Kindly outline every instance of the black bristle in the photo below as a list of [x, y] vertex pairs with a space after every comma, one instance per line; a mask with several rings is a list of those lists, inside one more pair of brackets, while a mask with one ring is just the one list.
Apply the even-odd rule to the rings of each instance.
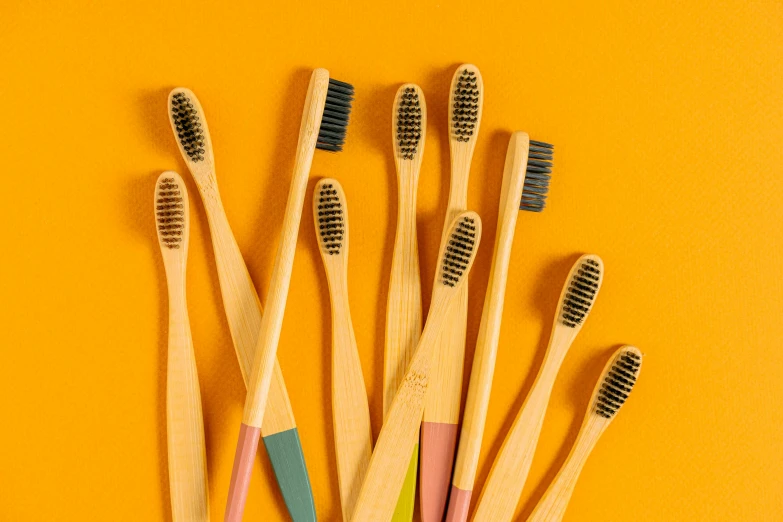
[[467, 69], [461, 72], [454, 88], [452, 107], [452, 132], [458, 142], [467, 142], [474, 136], [475, 128], [478, 124], [478, 117], [480, 93], [478, 85], [478, 80], [475, 72]]
[[412, 160], [417, 152], [422, 132], [422, 112], [419, 94], [416, 88], [412, 87], [406, 87], [404, 91], [400, 96], [396, 118], [396, 136], [400, 154], [403, 160]]
[[617, 356], [599, 389], [594, 408], [594, 413], [606, 419], [611, 419], [627, 399], [638, 377], [641, 364], [641, 357], [633, 351], [628, 350], [621, 353]]
[[444, 255], [442, 266], [442, 283], [447, 286], [453, 287], [457, 284], [467, 268], [474, 253], [476, 245], [476, 228], [475, 219], [468, 217], [464, 217], [458, 224], [449, 238]]
[[353, 85], [330, 78], [327, 95], [316, 147], [322, 150], [337, 152], [341, 151], [345, 140], [347, 127], [349, 120], [354, 92]]
[[178, 92], [171, 97], [171, 115], [177, 137], [185, 153], [191, 161], [196, 162], [205, 160], [205, 137], [198, 111], [189, 97], [183, 92]]
[[520, 203], [520, 210], [536, 212], [541, 212], [545, 207], [546, 199], [551, 178], [553, 158], [553, 145], [538, 141], [530, 140], [528, 161], [526, 168], [526, 173], [522, 196]]
[[340, 253], [345, 232], [344, 210], [337, 190], [332, 183], [323, 183], [318, 190], [318, 231], [321, 238], [321, 245], [324, 252], [333, 255]]
[[582, 323], [591, 308], [598, 290], [601, 272], [600, 264], [592, 259], [585, 259], [574, 272], [565, 294], [561, 312], [561, 323], [571, 329]]
[[172, 249], [179, 249], [182, 242], [182, 236], [185, 228], [184, 217], [184, 206], [182, 193], [174, 178], [164, 178], [160, 180], [157, 188], [156, 207], [156, 217], [160, 240], [165, 247]]

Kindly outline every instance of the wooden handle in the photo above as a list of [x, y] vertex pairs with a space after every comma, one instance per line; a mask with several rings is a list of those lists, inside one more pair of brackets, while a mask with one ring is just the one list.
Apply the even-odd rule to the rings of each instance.
[[255, 356], [253, 362], [244, 413], [243, 422], [250, 426], [260, 427], [263, 419], [268, 397], [292, 271], [296, 244], [310, 170], [328, 88], [329, 76], [325, 69], [318, 69], [313, 72], [303, 114], [294, 170], [288, 196], [280, 241], [276, 256], [268, 294], [266, 311], [262, 318]]
[[343, 516], [343, 520], [349, 521], [373, 450], [368, 399], [349, 309], [345, 265], [335, 263], [334, 269], [328, 271], [332, 306], [332, 408], [338, 476]]
[[[216, 187], [212, 190], [200, 190], [207, 213], [223, 303], [230, 332], [244, 382], [247, 387], [258, 338], [262, 316], [262, 306], [240, 251], [230, 227]], [[276, 359], [272, 385], [270, 387], [268, 403], [262, 426], [262, 433], [264, 437], [294, 428], [296, 424], [282, 372]]]
[[434, 341], [446, 324], [447, 313], [454, 304], [454, 291], [438, 292], [433, 297], [427, 322], [407, 372], [388, 412], [369, 464], [368, 470], [351, 521], [356, 522], [385, 522], [391, 519], [409, 466], [411, 453], [418, 440], [419, 426], [421, 421], [429, 378], [431, 352]]
[[530, 138], [524, 132], [515, 132], [510, 139], [507, 152], [500, 198], [497, 231], [490, 274], [475, 351], [454, 474], [453, 485], [467, 492], [473, 489], [485, 424], [497, 352], [511, 252], [521, 196], [523, 191]]
[[386, 317], [384, 364], [384, 414], [388, 411], [409, 363], [421, 333], [422, 312], [421, 297], [421, 287], [416, 228], [416, 202], [417, 180], [402, 174], [399, 178], [399, 199], [397, 225], [390, 278]]
[[482, 491], [473, 520], [475, 522], [498, 522], [511, 521], [528, 474], [540, 433], [545, 413], [557, 373], [567, 352], [575, 336], [573, 330], [557, 324], [553, 330], [543, 365], [529, 394], [511, 428], [491, 469], [489, 477]]
[[527, 522], [557, 522], [563, 519], [567, 507], [580, 473], [590, 454], [605, 428], [605, 422], [597, 420], [594, 422], [587, 422], [580, 431], [579, 435], [566, 461], [529, 518]]
[[167, 440], [170, 492], [174, 522], [209, 521], [209, 510], [205, 443], [201, 400], [194, 352], [186, 306], [184, 281], [170, 280], [170, 289], [167, 379]]

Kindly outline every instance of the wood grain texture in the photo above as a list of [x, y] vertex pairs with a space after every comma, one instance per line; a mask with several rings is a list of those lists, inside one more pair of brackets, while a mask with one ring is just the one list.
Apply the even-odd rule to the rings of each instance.
[[368, 400], [349, 307], [347, 277], [348, 279], [349, 222], [346, 196], [338, 181], [327, 178], [317, 182], [313, 196], [313, 212], [315, 229], [329, 287], [332, 312], [332, 410], [338, 478], [343, 520], [349, 521], [372, 453], [372, 438]]
[[299, 228], [306, 192], [307, 182], [311, 166], [328, 89], [329, 73], [324, 69], [316, 69], [312, 74], [303, 112], [294, 169], [288, 196], [280, 240], [275, 259], [267, 299], [267, 310], [262, 318], [243, 417], [243, 423], [254, 426], [261, 426], [275, 366], [276, 354], [290, 282]]
[[[234, 347], [244, 382], [247, 384], [258, 338], [262, 315], [262, 307], [239, 248], [229, 225], [219, 193], [215, 171], [213, 150], [206, 117], [199, 101], [193, 92], [185, 88], [175, 88], [169, 95], [169, 121], [177, 138], [177, 126], [172, 116], [172, 98], [179, 93], [186, 95], [196, 110], [203, 129], [203, 160], [195, 161], [188, 155], [178, 138], [177, 145], [197, 185], [206, 211], [216, 263], [222, 299]], [[274, 381], [270, 389], [269, 404], [262, 427], [262, 436], [268, 436], [297, 426], [279, 364], [275, 364]]]
[[[484, 86], [478, 68], [471, 64], [464, 64], [456, 69], [450, 88], [449, 107], [449, 139], [451, 159], [451, 176], [449, 196], [441, 244], [448, 238], [448, 227], [457, 214], [467, 209], [467, 194], [469, 173], [479, 129], [483, 107]], [[457, 424], [459, 420], [459, 411], [464, 359], [466, 328], [468, 287], [464, 285], [447, 321], [449, 326], [443, 330], [433, 349], [433, 370], [431, 383], [431, 389], [435, 391], [428, 396], [423, 418], [424, 422], [439, 422]], [[478, 80], [478, 110], [473, 135], [466, 141], [461, 141], [454, 132], [455, 118], [455, 94], [460, 76], [465, 71], [472, 72]]]
[[[414, 84], [404, 84], [397, 91], [392, 108], [392, 131], [393, 153], [397, 172], [398, 188], [398, 213], [386, 311], [383, 400], [384, 416], [388, 412], [420, 337], [422, 325], [421, 285], [416, 224], [416, 207], [419, 176], [425, 147], [427, 119], [426, 102], [421, 88]], [[393, 522], [407, 522], [412, 520], [418, 464], [418, 446], [416, 446], [393, 518]], [[401, 128], [411, 128], [404, 112], [408, 104], [406, 99], [411, 97], [418, 101], [418, 135], [412, 152], [409, 141], [399, 134]]]
[[558, 522], [563, 519], [564, 515], [580, 474], [589, 456], [602, 434], [616, 417], [617, 411], [609, 418], [597, 414], [595, 409], [600, 391], [610, 370], [618, 359], [625, 354], [633, 354], [638, 358], [639, 364], [635, 372], [635, 377], [639, 374], [643, 357], [641, 353], [635, 346], [623, 346], [612, 355], [603, 370], [593, 392], [591, 401], [586, 413], [575, 442], [567, 458], [556, 476], [528, 519], [528, 522]]
[[529, 136], [523, 132], [514, 132], [510, 138], [507, 151], [500, 197], [497, 228], [490, 274], [474, 356], [452, 484], [461, 490], [470, 491], [474, 485], [490, 396], [501, 326], [506, 286], [514, 235], [525, 178], [525, 170], [528, 158]]
[[178, 174], [169, 171], [161, 174], [156, 183], [154, 202], [157, 220], [157, 232], [166, 274], [169, 300], [168, 350], [166, 400], [169, 483], [173, 522], [205, 522], [209, 520], [209, 508], [205, 442], [201, 398], [186, 300], [186, 270], [189, 236], [189, 201], [184, 183]]
[[411, 452], [416, 444], [428, 388], [433, 343], [438, 337], [442, 328], [447, 327], [447, 315], [458, 297], [460, 288], [467, 280], [481, 238], [481, 220], [475, 212], [465, 212], [456, 217], [449, 228], [451, 236], [455, 237], [458, 225], [468, 219], [475, 227], [473, 244], [470, 248], [470, 255], [456, 280], [445, 272], [444, 266], [452, 266], [446, 249], [452, 246], [442, 245], [439, 254], [438, 284], [435, 289], [424, 329], [406, 374], [388, 413], [374, 450], [352, 519], [355, 522], [388, 522], [392, 517], [409, 465]]
[[[540, 433], [546, 409], [556, 377], [563, 360], [577, 335], [581, 329], [600, 288], [604, 273], [603, 264], [600, 258], [594, 255], [584, 255], [579, 258], [572, 268], [561, 292], [556, 315], [544, 360], [531, 390], [505, 439], [480, 496], [475, 514], [472, 520], [476, 522], [507, 522], [512, 520], [528, 474]], [[591, 303], [588, 304], [583, 319], [573, 327], [565, 325], [563, 319], [567, 304], [567, 297], [574, 287], [585, 262], [595, 262], [600, 268], [596, 289]]]
[[[206, 212], [219, 280], [221, 295], [233, 344], [244, 383], [247, 387], [258, 339], [263, 311], [259, 298], [228, 221], [218, 190], [211, 139], [205, 114], [197, 97], [190, 89], [176, 88], [169, 95], [169, 120], [180, 151], [197, 185]], [[294, 498], [314, 511], [314, 501], [301, 447], [298, 443], [280, 454], [297, 456], [283, 466], [279, 455], [270, 455], [276, 479], [285, 499]], [[275, 359], [274, 372], [270, 386], [268, 403], [261, 428], [262, 437], [266, 437], [296, 429], [296, 423], [280, 366]], [[196, 161], [188, 154], [179, 138], [182, 128], [178, 129], [172, 113], [173, 97], [179, 94], [186, 96], [192, 105], [201, 123], [203, 138], [203, 159]], [[292, 441], [289, 436], [280, 441]]]

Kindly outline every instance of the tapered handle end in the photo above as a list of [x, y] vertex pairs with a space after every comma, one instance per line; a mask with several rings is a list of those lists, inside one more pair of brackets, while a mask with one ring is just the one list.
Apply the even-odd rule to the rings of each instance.
[[245, 506], [254, 460], [256, 454], [261, 433], [261, 429], [244, 424], [241, 425], [229, 490], [224, 522], [241, 522]]

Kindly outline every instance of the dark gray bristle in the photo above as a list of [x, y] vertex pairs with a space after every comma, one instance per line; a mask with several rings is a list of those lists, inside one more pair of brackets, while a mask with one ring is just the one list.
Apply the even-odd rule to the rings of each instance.
[[592, 259], [586, 259], [576, 270], [570, 281], [565, 295], [561, 313], [561, 321], [565, 326], [573, 328], [582, 323], [593, 303], [598, 290], [601, 272], [599, 263]]
[[335, 152], [341, 151], [345, 140], [352, 104], [354, 90], [353, 85], [330, 78], [325, 105], [316, 145], [318, 149]]
[[320, 186], [318, 198], [319, 197], [317, 210], [318, 214], [318, 224], [322, 247], [324, 251], [330, 255], [340, 254], [345, 231], [344, 210], [342, 206], [337, 189], [330, 183], [325, 183]]
[[156, 207], [156, 215], [157, 223], [160, 239], [163, 245], [169, 248], [175, 249], [179, 248], [182, 242], [185, 225], [183, 196], [174, 178], [164, 178], [160, 180], [157, 188]]
[[452, 108], [452, 132], [455, 136], [458, 142], [468, 142], [473, 135], [478, 124], [479, 101], [480, 95], [476, 72], [466, 69], [461, 72], [454, 89]]
[[538, 141], [530, 140], [529, 153], [523, 190], [520, 203], [520, 210], [536, 212], [540, 212], [545, 208], [545, 204], [550, 182], [553, 162], [553, 145]]
[[175, 126], [177, 137], [185, 152], [189, 159], [194, 162], [204, 161], [205, 155], [205, 138], [201, 120], [197, 110], [192, 101], [184, 92], [178, 92], [171, 97], [171, 115]]
[[396, 136], [400, 154], [404, 160], [412, 160], [417, 151], [422, 132], [422, 112], [419, 95], [417, 91], [414, 87], [406, 87], [399, 100], [396, 122]]
[[594, 407], [594, 413], [606, 419], [612, 418], [627, 399], [638, 377], [641, 364], [641, 357], [633, 351], [625, 351], [618, 355], [600, 387]]
[[442, 283], [447, 286], [454, 287], [463, 275], [469, 264], [476, 244], [476, 230], [475, 221], [473, 218], [463, 217], [449, 238], [442, 265]]

